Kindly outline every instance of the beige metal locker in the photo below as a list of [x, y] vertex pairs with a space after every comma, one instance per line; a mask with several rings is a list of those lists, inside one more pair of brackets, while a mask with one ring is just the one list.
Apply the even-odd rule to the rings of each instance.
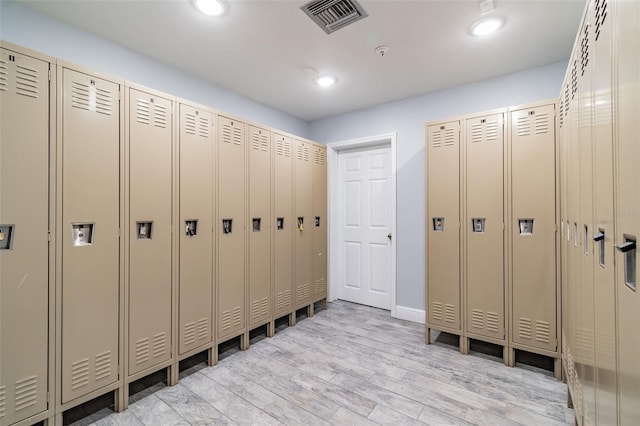
[[503, 127], [504, 118], [502, 113], [466, 119], [464, 191], [465, 195], [465, 221], [463, 227], [465, 234], [465, 264], [464, 273], [466, 310], [465, 321], [465, 331], [470, 337], [495, 339], [502, 342], [505, 338], [505, 297], [504, 272], [504, 135]]
[[327, 287], [327, 153], [326, 146], [318, 145], [314, 145], [313, 150], [312, 182], [313, 188], [312, 192], [313, 198], [312, 204], [313, 212], [313, 265], [313, 279], [314, 287], [313, 300], [314, 302], [325, 299], [325, 307], [326, 309]]
[[62, 403], [66, 403], [118, 381], [119, 337], [119, 297], [120, 291], [119, 268], [120, 178], [120, 119], [119, 84], [68, 68], [63, 68], [57, 73], [62, 79], [61, 90], [62, 98], [58, 113], [61, 132], [59, 162], [58, 201], [63, 206], [58, 234], [63, 243], [58, 254], [61, 258], [61, 349]]
[[557, 314], [556, 257], [556, 215], [555, 104], [510, 110], [511, 210], [511, 293], [512, 341], [516, 347], [553, 356], [557, 351]]
[[213, 333], [212, 323], [214, 287], [213, 221], [214, 217], [214, 178], [215, 150], [214, 115], [212, 111], [204, 107], [183, 103], [179, 103], [179, 219], [178, 223], [179, 239], [179, 291], [178, 295], [179, 351], [180, 356], [212, 343]]
[[294, 292], [293, 281], [293, 239], [294, 235], [293, 194], [292, 164], [293, 143], [291, 138], [276, 133], [274, 137], [273, 164], [273, 172], [274, 226], [273, 251], [274, 261], [273, 265], [274, 285], [274, 319], [291, 313], [293, 309], [293, 296]]
[[638, 257], [637, 240], [640, 235], [640, 189], [638, 174], [640, 159], [640, 145], [637, 138], [640, 133], [640, 55], [638, 55], [638, 44], [640, 40], [640, 1], [615, 1], [613, 15], [615, 25], [614, 54], [617, 55], [617, 81], [614, 90], [616, 126], [615, 155], [615, 243], [617, 247], [615, 258], [617, 297], [618, 355], [619, 425], [640, 424], [640, 367], [638, 361], [640, 357], [640, 334], [637, 327], [640, 322], [640, 297], [637, 291], [637, 267]]
[[217, 288], [216, 292], [217, 308], [217, 339], [220, 343], [245, 331], [245, 302], [246, 298], [245, 279], [245, 178], [246, 124], [233, 118], [218, 116], [218, 177], [217, 182], [218, 206], [217, 261]]
[[128, 276], [127, 287], [128, 315], [128, 377], [133, 376], [169, 360], [171, 356], [172, 332], [172, 178], [173, 102], [169, 99], [151, 91], [128, 88], [127, 138], [128, 216]]
[[596, 34], [592, 47], [593, 120], [594, 196], [594, 227], [590, 236], [594, 242], [593, 255], [595, 313], [594, 318], [596, 384], [594, 424], [617, 424], [616, 394], [617, 382], [616, 378], [615, 299], [614, 234], [614, 216], [610, 213], [614, 210], [613, 161], [612, 94], [611, 51], [612, 46], [610, 5], [607, 0], [597, 0], [592, 17], [592, 27]]
[[461, 330], [460, 241], [460, 198], [460, 125], [459, 121], [427, 125], [427, 215], [426, 219], [427, 239], [427, 341], [429, 344], [429, 329], [433, 328], [460, 334]]
[[[249, 207], [248, 211], [249, 231], [249, 259], [248, 292], [249, 296], [248, 321], [249, 329], [272, 321], [272, 313], [271, 266], [272, 262], [271, 243], [271, 229], [272, 225], [271, 206], [271, 155], [272, 143], [270, 131], [256, 126], [249, 126], [249, 168], [248, 172], [249, 186]], [[270, 324], [268, 334], [273, 334]]]
[[49, 378], [50, 322], [49, 242], [49, 157], [50, 151], [49, 126], [50, 102], [49, 63], [17, 51], [0, 48], [0, 346], [2, 350], [0, 357], [0, 424], [13, 424], [46, 411], [49, 406], [47, 400]]
[[312, 144], [299, 140], [294, 140], [295, 155], [294, 160], [294, 202], [295, 206], [294, 223], [295, 228], [294, 235], [295, 240], [294, 251], [295, 307], [300, 308], [311, 304], [312, 296], [312, 285], [311, 281], [312, 269], [311, 260], [313, 220], [312, 215], [312, 167], [311, 156]]
[[592, 10], [593, 2], [590, 2], [582, 29], [578, 39], [580, 44], [580, 55], [583, 59], [580, 63], [578, 85], [579, 107], [579, 142], [580, 146], [579, 161], [579, 186], [580, 206], [579, 227], [580, 239], [580, 273], [579, 277], [580, 289], [582, 296], [580, 338], [582, 342], [580, 354], [580, 360], [582, 372], [583, 418], [583, 424], [592, 424], [595, 413], [595, 388], [594, 315], [594, 246], [592, 237], [594, 229], [593, 224], [593, 191], [594, 187], [593, 174], [593, 152], [592, 123], [593, 105], [591, 75], [592, 55], [591, 48], [594, 33], [591, 27], [590, 17]]

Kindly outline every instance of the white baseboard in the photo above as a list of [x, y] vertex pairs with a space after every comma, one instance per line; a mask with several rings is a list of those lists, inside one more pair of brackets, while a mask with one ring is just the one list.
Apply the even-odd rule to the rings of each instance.
[[395, 313], [395, 318], [409, 321], [422, 324], [425, 324], [425, 316], [426, 314], [424, 310], [417, 309], [413, 308], [400, 306], [396, 306]]

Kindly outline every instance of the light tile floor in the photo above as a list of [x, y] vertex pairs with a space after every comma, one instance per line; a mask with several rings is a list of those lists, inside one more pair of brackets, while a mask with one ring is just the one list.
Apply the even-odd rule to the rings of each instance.
[[390, 318], [388, 311], [339, 301], [330, 303], [329, 308], [301, 321], [294, 327], [280, 327], [273, 338], [255, 337], [248, 351], [227, 350], [216, 367], [207, 367], [201, 362], [181, 372], [179, 384], [170, 388], [159, 382], [132, 396], [129, 409], [118, 415], [106, 407], [78, 421], [72, 425], [236, 425], [468, 425], [573, 425], [573, 410], [566, 408], [566, 386], [554, 378], [551, 372], [530, 366], [505, 367], [500, 358], [482, 353], [460, 354], [456, 348], [446, 343], [448, 336], [434, 332], [432, 345], [424, 345], [424, 326]]

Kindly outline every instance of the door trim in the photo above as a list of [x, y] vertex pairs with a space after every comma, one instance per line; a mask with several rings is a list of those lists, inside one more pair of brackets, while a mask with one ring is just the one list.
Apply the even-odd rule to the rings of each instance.
[[328, 301], [336, 300], [339, 293], [339, 273], [337, 253], [339, 253], [339, 204], [338, 153], [344, 150], [359, 149], [373, 147], [391, 147], [391, 192], [390, 196], [391, 208], [391, 231], [392, 235], [391, 248], [391, 281], [390, 286], [391, 304], [391, 316], [396, 318], [396, 248], [397, 244], [396, 219], [396, 132], [335, 142], [326, 144], [327, 148], [328, 162], [328, 227], [329, 231], [328, 240]]

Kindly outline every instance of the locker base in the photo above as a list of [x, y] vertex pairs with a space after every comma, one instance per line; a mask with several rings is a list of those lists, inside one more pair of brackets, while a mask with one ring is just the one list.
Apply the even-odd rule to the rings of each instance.
[[553, 367], [554, 377], [558, 380], [562, 380], [563, 372], [562, 359], [556, 354], [551, 355], [548, 353], [544, 353], [528, 351], [525, 349], [521, 349], [517, 347], [509, 347], [509, 357], [507, 366], [514, 367], [516, 363], [516, 349], [519, 349], [524, 352], [527, 352], [543, 356], [548, 357], [553, 359]]
[[570, 392], [568, 386], [567, 389], [567, 408], [573, 409], [574, 407], [573, 400]]
[[130, 385], [134, 382], [157, 373], [166, 368], [166, 380], [167, 386], [174, 386], [178, 383], [179, 373], [179, 363], [170, 363], [170, 364], [148, 371], [135, 375], [125, 379], [125, 385], [121, 388], [115, 390], [114, 401], [118, 402], [115, 408], [118, 413], [128, 409], [130, 396]]
[[212, 367], [218, 364], [218, 349], [217, 345], [214, 345], [214, 346], [208, 349], [208, 366]]
[[431, 337], [431, 330], [439, 331], [451, 334], [458, 336], [459, 340], [459, 350], [461, 354], [468, 355], [469, 351], [469, 338], [462, 335], [460, 331], [448, 330], [444, 330], [440, 328], [432, 328], [427, 326], [425, 330], [425, 344], [429, 345], [429, 344], [433, 343]]
[[313, 313], [317, 312], [316, 305], [319, 304], [320, 304], [321, 308], [321, 310], [328, 310], [328, 304], [326, 296], [325, 297], [320, 299], [316, 299], [313, 304], [314, 310], [315, 312]]

